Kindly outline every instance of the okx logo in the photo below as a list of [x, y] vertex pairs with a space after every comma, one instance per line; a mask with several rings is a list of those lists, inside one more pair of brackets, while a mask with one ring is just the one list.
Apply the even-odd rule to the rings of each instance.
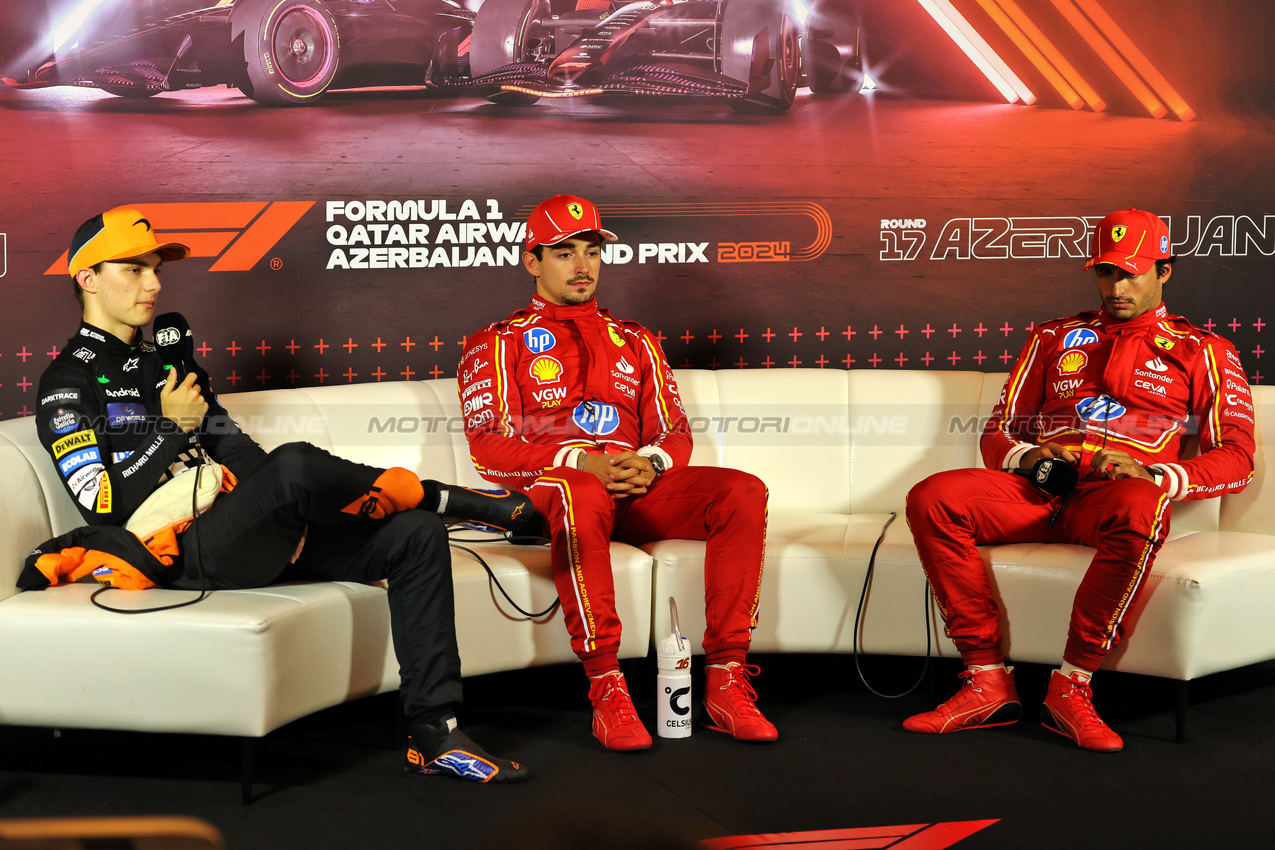
[[[190, 246], [192, 257], [216, 258], [209, 271], [245, 271], [254, 267], [302, 217], [313, 206], [313, 202], [275, 201], [271, 202], [205, 202], [138, 204], [137, 209], [153, 224], [159, 242], [174, 241]], [[67, 275], [69, 258], [64, 254], [47, 269], [44, 275]]]

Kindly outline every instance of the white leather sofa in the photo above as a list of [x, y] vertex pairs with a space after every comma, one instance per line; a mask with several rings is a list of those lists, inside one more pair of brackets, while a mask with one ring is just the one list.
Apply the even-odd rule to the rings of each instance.
[[[257, 738], [300, 716], [355, 698], [397, 688], [383, 588], [352, 583], [289, 584], [256, 590], [219, 592], [192, 607], [126, 617], [90, 606], [91, 583], [16, 594], [14, 581], [30, 548], [80, 522], [27, 418], [0, 424], [0, 724], [202, 733]], [[971, 372], [800, 370], [678, 371], [679, 386], [696, 434], [695, 463], [738, 467], [760, 475], [770, 487], [769, 529], [756, 652], [851, 652], [855, 618], [870, 554], [891, 511], [900, 514], [885, 533], [867, 592], [858, 644], [865, 653], [922, 655], [927, 651], [925, 617], [930, 616], [936, 656], [956, 655], [926, 601], [924, 580], [902, 511], [908, 488], [934, 471], [976, 465], [978, 433], [1004, 376]], [[1267, 458], [1260, 431], [1260, 412], [1275, 393], [1256, 387], [1259, 429], [1256, 481], [1242, 494], [1175, 506], [1171, 532], [1130, 622], [1132, 632], [1105, 667], [1183, 681], [1275, 657], [1275, 631], [1267, 623], [1275, 604], [1275, 536], [1270, 535], [1275, 486], [1266, 484]], [[368, 464], [405, 466], [426, 477], [484, 487], [469, 458], [453, 379], [243, 393], [221, 397], [230, 411], [267, 449], [300, 439]], [[1018, 661], [1056, 663], [1062, 653], [1073, 595], [1092, 552], [1080, 546], [1022, 544], [984, 548], [1003, 609], [1008, 653]], [[625, 628], [621, 658], [643, 657], [654, 637], [669, 633], [667, 597], [678, 600], [683, 631], [697, 643], [703, 629], [703, 543], [666, 539], [638, 548], [612, 543], [617, 602]], [[465, 676], [574, 660], [559, 610], [536, 623], [514, 613], [470, 555], [455, 551], [456, 622]], [[555, 599], [546, 547], [515, 547], [499, 542], [476, 545], [509, 593], [528, 611], [541, 611]], [[190, 598], [180, 591], [109, 592], [111, 605], [149, 607]]]

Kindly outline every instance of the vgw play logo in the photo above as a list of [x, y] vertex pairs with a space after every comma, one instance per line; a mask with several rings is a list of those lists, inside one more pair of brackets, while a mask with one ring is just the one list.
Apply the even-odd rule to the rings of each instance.
[[[313, 206], [313, 202], [274, 201], [270, 202], [206, 202], [137, 204], [136, 208], [153, 223], [159, 241], [176, 241], [191, 248], [191, 257], [216, 258], [209, 271], [245, 271], [254, 267], [304, 215]], [[67, 275], [68, 256], [64, 253], [46, 270], [45, 275]]]

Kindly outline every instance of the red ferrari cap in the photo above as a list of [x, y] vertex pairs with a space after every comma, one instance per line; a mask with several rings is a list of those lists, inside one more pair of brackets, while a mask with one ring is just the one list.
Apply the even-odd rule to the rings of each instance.
[[74, 278], [80, 269], [87, 268], [102, 262], [130, 259], [157, 252], [164, 262], [183, 259], [189, 255], [190, 249], [185, 245], [173, 242], [159, 244], [149, 221], [136, 208], [120, 207], [100, 214], [82, 224], [73, 237], [69, 252], [69, 273]]
[[1129, 209], [1111, 213], [1102, 220], [1095, 229], [1091, 241], [1091, 258], [1084, 267], [1085, 271], [1099, 264], [1112, 264], [1135, 274], [1143, 274], [1153, 266], [1155, 261], [1171, 258], [1169, 228], [1162, 219], [1148, 211]]
[[600, 214], [596, 206], [588, 200], [573, 195], [557, 195], [540, 203], [529, 216], [526, 229], [526, 250], [530, 251], [538, 245], [553, 245], [582, 232], [597, 231], [605, 241], [617, 241], [618, 237], [613, 233], [602, 228]]

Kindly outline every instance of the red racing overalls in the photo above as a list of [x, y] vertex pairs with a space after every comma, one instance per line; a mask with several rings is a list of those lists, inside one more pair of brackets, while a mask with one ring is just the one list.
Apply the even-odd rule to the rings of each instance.
[[[1065, 542], [1091, 546], [1097, 551], [1076, 594], [1064, 661], [1093, 672], [1120, 639], [1123, 618], [1134, 603], [1169, 528], [1171, 501], [1206, 498], [1242, 490], [1253, 477], [1254, 414], [1248, 382], [1232, 343], [1167, 312], [1163, 305], [1129, 321], [1114, 321], [1101, 310], [1045, 323], [1033, 329], [1009, 376], [980, 442], [985, 469], [952, 470], [931, 476], [910, 491], [906, 512], [924, 568], [951, 637], [968, 665], [1001, 662], [999, 613], [977, 545], [1023, 542]], [[1050, 497], [1020, 476], [1007, 474], [1030, 448], [1048, 442], [1059, 443], [1079, 459], [1080, 483], [1068, 497]], [[1111, 480], [1091, 472], [1091, 459], [1104, 449], [1122, 449], [1149, 469], [1164, 471], [1159, 486], [1137, 477]], [[1198, 434], [1199, 452], [1184, 451], [1185, 439]]]
[[[766, 488], [757, 477], [734, 469], [688, 466], [693, 441], [671, 369], [656, 338], [638, 323], [617, 320], [595, 304], [556, 306], [533, 296], [530, 307], [469, 337], [459, 367], [459, 389], [472, 458], [481, 475], [496, 485], [526, 491], [548, 524], [555, 581], [574, 649], [591, 676], [614, 668], [622, 627], [616, 614], [609, 546], [612, 539], [636, 545], [665, 538], [706, 540], [706, 630], [702, 646], [714, 664], [743, 659], [756, 623], [766, 524]], [[576, 468], [581, 453], [624, 452], [660, 457], [666, 469], [643, 495], [615, 500], [596, 476]]]

